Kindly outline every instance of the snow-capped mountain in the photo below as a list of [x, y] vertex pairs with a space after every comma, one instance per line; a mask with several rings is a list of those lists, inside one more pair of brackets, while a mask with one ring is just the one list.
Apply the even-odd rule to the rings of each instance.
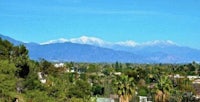
[[70, 42], [72, 43], [85, 44], [99, 46], [99, 47], [112, 48], [112, 46], [118, 46], [131, 47], [146, 46], [150, 46], [165, 45], [176, 45], [173, 41], [167, 40], [166, 41], [162, 40], [157, 40], [151, 41], [140, 43], [136, 42], [132, 40], [122, 41], [117, 42], [113, 42], [105, 41], [99, 38], [94, 37], [82, 36], [79, 38], [74, 38], [68, 39], [62, 38], [55, 40], [51, 40], [40, 44], [43, 45], [47, 44], [60, 43]]
[[68, 42], [81, 44], [85, 44], [99, 46], [103, 46], [109, 43], [107, 42], [106, 42], [99, 38], [93, 37], [82, 36], [79, 38], [74, 38], [68, 39], [62, 38], [55, 40], [51, 40], [40, 44], [43, 45], [47, 44], [60, 43], [64, 43]]
[[64, 38], [59, 38], [61, 39], [46, 41], [48, 42], [39, 43], [42, 45], [50, 44], [57, 43], [63, 43], [68, 42], [68, 40]]
[[136, 42], [131, 40], [118, 42], [111, 42], [105, 41], [101, 39], [93, 37], [89, 37], [83, 36], [79, 38], [65, 39], [64, 38], [56, 40], [52, 40], [45, 43], [40, 44], [34, 43], [24, 43], [11, 38], [6, 36], [0, 35], [2, 39], [8, 40], [15, 44], [24, 44], [28, 49], [30, 58], [34, 59], [36, 60], [40, 58], [44, 58], [50, 61], [64, 61], [87, 62], [113, 62], [117, 61], [121, 62], [142, 63], [186, 63], [194, 61], [200, 62], [200, 50], [187, 47], [180, 46], [177, 44], [169, 40], [165, 41], [159, 40], [152, 41], [141, 43]]
[[[79, 44], [84, 44], [101, 47], [103, 48], [107, 48], [118, 51], [123, 51], [138, 55], [144, 57], [140, 60], [144, 60], [151, 62], [156, 62], [154, 63], [160, 62], [167, 63], [180, 63], [185, 62], [196, 61], [200, 60], [200, 51], [198, 50], [180, 46], [174, 42], [169, 40], [158, 40], [143, 42], [141, 43], [131, 40], [124, 41], [114, 42], [105, 41], [99, 38], [83, 36], [79, 38], [65, 39], [63, 41], [63, 39], [55, 41], [54, 43], [57, 42], [63, 43], [64, 42], [69, 42]], [[49, 42], [52, 44], [52, 41]]]

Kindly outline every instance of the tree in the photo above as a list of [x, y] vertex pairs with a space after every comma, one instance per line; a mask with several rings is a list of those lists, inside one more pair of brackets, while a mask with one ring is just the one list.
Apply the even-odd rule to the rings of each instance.
[[14, 63], [18, 70], [16, 71], [19, 73], [17, 73], [19, 77], [24, 78], [29, 74], [29, 67], [28, 62], [29, 60], [28, 51], [24, 45], [15, 46], [11, 43], [9, 41], [0, 39], [0, 59], [9, 60], [9, 61]]
[[18, 73], [19, 77], [24, 78], [28, 75], [30, 70], [29, 67], [29, 63], [28, 65], [29, 60], [28, 51], [24, 45], [18, 45], [20, 46], [15, 46], [13, 49], [13, 56], [11, 60], [15, 63], [15, 65], [18, 69]]
[[27, 90], [37, 90], [35, 89], [39, 90], [43, 89], [42, 85], [38, 77], [39, 67], [39, 66], [38, 62], [33, 61], [29, 61], [30, 71], [28, 75], [23, 82], [24, 86], [24, 89]]
[[116, 91], [117, 95], [118, 93], [119, 98], [119, 102], [129, 102], [129, 101], [132, 97], [132, 96], [135, 92], [135, 88], [134, 79], [132, 78], [130, 78], [126, 75], [122, 75], [118, 77], [117, 78], [114, 82], [114, 87]]
[[167, 77], [169, 76], [164, 75], [159, 77], [158, 76], [157, 82], [154, 88], [155, 94], [155, 102], [168, 102], [170, 97], [170, 93], [172, 92], [173, 86], [172, 81]]
[[41, 59], [39, 64], [40, 66], [40, 71], [44, 73], [45, 74], [51, 74], [51, 73], [55, 74], [56, 71], [54, 70], [57, 68], [54, 68], [53, 64], [44, 59]]
[[103, 95], [104, 93], [104, 87], [103, 87], [100, 85], [93, 85], [92, 89], [93, 95]]
[[185, 92], [193, 92], [194, 94], [195, 91], [193, 86], [192, 81], [187, 78], [183, 78], [179, 79], [176, 79], [177, 83], [177, 88], [182, 91]]
[[[47, 91], [43, 91], [35, 89], [36, 90], [30, 90], [26, 91], [26, 97], [27, 101], [25, 102], [55, 102], [55, 100], [51, 97], [48, 96], [46, 92]], [[57, 100], [56, 102], [58, 102]]]
[[92, 73], [96, 73], [101, 72], [101, 68], [97, 66], [99, 65], [96, 64], [89, 64], [89, 66], [87, 70], [87, 72]]
[[56, 76], [53, 76], [49, 75], [47, 80], [47, 84], [45, 85], [46, 87], [46, 91], [48, 92], [48, 96], [53, 98], [56, 99], [57, 102], [63, 102], [67, 100], [67, 96], [70, 84], [68, 78], [69, 77], [68, 74], [60, 74]]
[[0, 37], [0, 59], [10, 59], [12, 57], [13, 53], [13, 43], [12, 45], [9, 41], [5, 40], [2, 40]]
[[81, 80], [77, 80], [74, 84], [73, 83], [69, 90], [68, 96], [71, 98], [73, 97], [80, 98], [85, 98], [91, 95], [90, 91], [91, 93], [91, 87], [89, 83], [85, 81]]
[[[170, 96], [169, 102], [182, 102], [183, 98], [182, 96], [182, 92], [179, 90], [173, 90]], [[184, 102], [185, 102], [185, 101], [184, 100]]]
[[111, 75], [114, 71], [114, 68], [113, 68], [107, 67], [109, 68], [104, 68], [103, 73], [103, 74], [109, 76], [107, 75]]
[[4, 102], [11, 101], [11, 99], [13, 99], [17, 93], [16, 89], [15, 85], [16, 87], [17, 80], [15, 76], [15, 73], [17, 69], [13, 63], [9, 63], [9, 61], [7, 60], [0, 60], [0, 101]]

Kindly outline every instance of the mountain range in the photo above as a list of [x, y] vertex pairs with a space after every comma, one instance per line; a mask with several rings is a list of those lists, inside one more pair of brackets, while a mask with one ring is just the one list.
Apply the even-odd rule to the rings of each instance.
[[43, 58], [50, 61], [60, 61], [64, 62], [64, 61], [87, 62], [113, 62], [120, 61], [118, 62], [140, 63], [186, 63], [194, 61], [199, 62], [200, 60], [200, 50], [191, 48], [189, 47], [180, 46], [173, 42], [168, 40], [169, 41], [159, 41], [159, 40], [148, 42], [142, 43], [138, 43], [133, 41], [115, 42], [111, 42], [105, 41], [99, 38], [83, 36], [79, 38], [67, 39], [62, 38], [57, 40], [53, 40], [46, 42], [38, 44], [39, 43], [26, 43], [19, 41], [16, 40], [7, 36], [0, 34], [0, 37], [7, 40], [11, 42], [15, 45], [24, 44], [27, 48], [29, 51], [29, 55], [31, 59], [36, 60]]

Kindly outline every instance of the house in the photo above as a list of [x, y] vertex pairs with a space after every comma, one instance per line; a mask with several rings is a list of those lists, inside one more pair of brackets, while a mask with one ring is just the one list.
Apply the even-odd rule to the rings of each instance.
[[148, 101], [146, 96], [139, 96], [139, 102], [151, 102], [153, 101]]
[[147, 97], [143, 96], [139, 96], [139, 102], [147, 102]]
[[110, 98], [97, 98], [97, 101], [95, 102], [115, 102], [114, 99]]
[[70, 72], [74, 73], [75, 71], [75, 67], [71, 67], [71, 68]]
[[13, 102], [19, 102], [19, 99], [18, 98], [14, 98]]
[[44, 84], [46, 83], [46, 79], [41, 79], [40, 82]]
[[70, 69], [68, 68], [64, 71], [66, 72], [70, 72]]
[[114, 75], [121, 75], [121, 72], [115, 72]]
[[184, 78], [184, 76], [179, 76], [181, 75], [177, 74], [173, 76], [175, 77], [173, 78]]
[[45, 84], [46, 83], [46, 79], [44, 78], [44, 74], [42, 72], [38, 72], [38, 77], [41, 83]]
[[200, 79], [197, 79], [192, 82], [194, 84], [200, 84]]
[[58, 64], [54, 64], [54, 65], [56, 68], [63, 67], [64, 67], [64, 63], [56, 63]]
[[187, 76], [187, 77], [189, 80], [200, 79], [200, 76]]

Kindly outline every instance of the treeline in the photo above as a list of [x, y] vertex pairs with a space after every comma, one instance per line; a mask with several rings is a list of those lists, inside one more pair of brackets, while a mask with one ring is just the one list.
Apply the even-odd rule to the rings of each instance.
[[[195, 80], [189, 80], [187, 76], [193, 75], [199, 76], [200, 72], [200, 65], [194, 62], [187, 64], [143, 64], [121, 63], [118, 62], [114, 63], [81, 63], [67, 62], [60, 66], [55, 66], [56, 63], [49, 62], [43, 59], [39, 61], [35, 61], [30, 59], [28, 55], [28, 51], [24, 45], [15, 46], [8, 41], [0, 39], [0, 102], [14, 102], [17, 100], [20, 102], [95, 102], [97, 99], [97, 97], [101, 97], [108, 98], [111, 96], [117, 96], [120, 102], [138, 101], [138, 96], [147, 96], [149, 101], [150, 100], [157, 102], [187, 102], [186, 100], [196, 101], [195, 96], [198, 92], [194, 86], [199, 87], [191, 83]], [[176, 78], [177, 74], [181, 78]]]

